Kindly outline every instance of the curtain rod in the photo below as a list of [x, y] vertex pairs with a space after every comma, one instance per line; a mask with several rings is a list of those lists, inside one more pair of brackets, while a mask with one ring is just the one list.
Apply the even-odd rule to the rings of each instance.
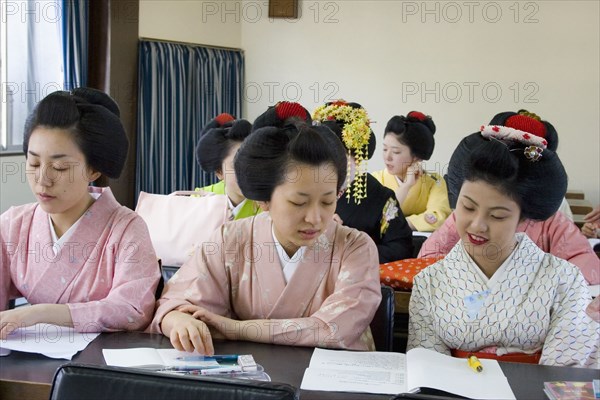
[[139, 37], [139, 40], [146, 41], [152, 41], [168, 43], [186, 45], [198, 47], [204, 47], [221, 50], [237, 51], [244, 52], [244, 49], [236, 48], [220, 46], [209, 45], [197, 43], [186, 42], [163, 39], [160, 39], [144, 37]]

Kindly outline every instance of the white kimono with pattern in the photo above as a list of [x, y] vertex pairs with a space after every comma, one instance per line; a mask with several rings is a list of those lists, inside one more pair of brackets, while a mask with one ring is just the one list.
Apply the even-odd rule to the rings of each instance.
[[[432, 349], [448, 355], [452, 349], [475, 352], [490, 347], [497, 347], [496, 354], [503, 354], [515, 352], [533, 353], [542, 349], [540, 364], [550, 365], [598, 367], [598, 352], [600, 333], [599, 324], [586, 315], [585, 310], [591, 299], [585, 280], [577, 267], [570, 263], [544, 252], [523, 233], [517, 233], [519, 244], [504, 264], [501, 279], [490, 286], [466, 252], [461, 241], [455, 245], [446, 258], [421, 271], [415, 278], [411, 297], [408, 348], [421, 347]], [[467, 297], [490, 289], [477, 311], [467, 307]]]

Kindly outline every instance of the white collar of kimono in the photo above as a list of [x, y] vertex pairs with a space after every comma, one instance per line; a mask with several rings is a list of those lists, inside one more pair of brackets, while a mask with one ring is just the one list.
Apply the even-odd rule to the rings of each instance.
[[248, 199], [245, 199], [236, 206], [234, 206], [229, 197], [230, 196], [227, 196], [227, 200], [229, 209], [231, 210], [233, 219], [235, 219], [239, 213], [241, 209], [247, 200]]
[[282, 267], [286, 283], [290, 281], [299, 264], [302, 260], [307, 246], [303, 246], [298, 249], [294, 255], [290, 258], [287, 254], [285, 250], [278, 240], [275, 235], [274, 229], [272, 226], [272, 236], [275, 244], [275, 248], [279, 257], [280, 262]]
[[517, 245], [509, 256], [489, 279], [466, 252], [463, 245], [462, 250], [466, 259], [468, 260], [468, 265], [470, 269], [480, 277], [483, 282], [487, 284], [488, 289], [492, 289], [501, 282], [504, 278], [509, 265], [513, 262], [514, 255], [515, 255], [520, 244], [520, 239], [517, 235]]
[[[57, 235], [51, 219], [50, 215], [48, 215], [49, 226], [53, 244], [53, 250], [55, 255], [57, 255], [62, 245], [67, 242], [67, 241], [72, 235], [77, 226], [80, 222], [82, 218], [85, 213], [60, 237], [59, 239]], [[97, 193], [91, 192], [90, 194], [96, 201], [103, 193]]]

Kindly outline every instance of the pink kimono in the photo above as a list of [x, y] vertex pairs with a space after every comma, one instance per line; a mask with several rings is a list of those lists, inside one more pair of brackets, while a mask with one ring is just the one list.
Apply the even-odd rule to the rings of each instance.
[[[600, 283], [600, 260], [593, 251], [588, 241], [573, 222], [565, 217], [561, 212], [557, 212], [551, 217], [544, 221], [525, 220], [518, 225], [517, 232], [524, 232], [544, 251], [567, 261], [577, 266], [581, 271], [588, 284], [593, 285]], [[456, 227], [455, 216], [453, 212], [441, 227], [432, 234], [424, 243], [418, 255], [419, 258], [445, 256], [460, 239]]]
[[49, 223], [49, 216], [35, 203], [11, 208], [1, 215], [0, 310], [7, 310], [9, 300], [23, 296], [32, 304], [66, 304], [69, 308], [75, 329], [80, 332], [91, 332], [144, 329], [151, 320], [155, 303], [155, 292], [160, 276], [157, 260], [145, 222], [132, 211], [118, 203], [109, 188], [89, 188], [102, 194], [84, 214], [72, 234], [55, 255]]
[[[213, 234], [211, 238], [167, 283], [150, 329], [159, 333], [161, 320], [169, 312], [183, 305], [190, 304], [198, 305], [220, 315], [239, 320], [264, 319], [272, 320], [271, 335], [273, 343], [287, 345], [314, 346], [373, 351], [374, 347], [369, 325], [381, 299], [377, 246], [365, 233], [331, 222], [312, 247], [308, 248], [290, 280], [286, 283], [272, 235], [272, 222], [268, 212], [256, 216], [227, 223]], [[332, 333], [326, 337], [318, 332], [315, 318], [329, 324]]]

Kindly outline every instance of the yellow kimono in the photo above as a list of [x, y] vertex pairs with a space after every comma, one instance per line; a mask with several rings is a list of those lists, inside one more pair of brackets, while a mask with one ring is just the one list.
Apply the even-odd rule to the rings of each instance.
[[[259, 214], [261, 210], [257, 203], [254, 201], [247, 199], [242, 206], [240, 210], [234, 218], [236, 220], [252, 216]], [[202, 191], [211, 192], [217, 194], [225, 194], [225, 185], [224, 181], [220, 181], [217, 183], [201, 188]]]
[[[442, 225], [451, 212], [449, 204], [447, 188], [445, 180], [439, 174], [433, 173], [424, 173], [409, 191], [405, 201], [401, 204], [401, 208], [406, 220], [410, 222], [418, 231], [429, 232], [433, 231]], [[395, 176], [390, 174], [385, 169], [380, 171], [371, 173], [381, 184], [395, 191], [399, 188], [399, 186]], [[432, 224], [426, 221], [425, 214], [432, 214], [437, 218], [436, 222]]]

